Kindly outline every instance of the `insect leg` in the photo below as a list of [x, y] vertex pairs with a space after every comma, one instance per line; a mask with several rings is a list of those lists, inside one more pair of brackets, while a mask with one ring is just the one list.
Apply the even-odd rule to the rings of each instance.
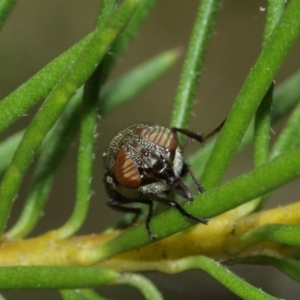
[[129, 226], [135, 223], [141, 213], [141, 209], [140, 208], [128, 207], [124, 206], [125, 204], [130, 203], [132, 203], [123, 199], [121, 200], [112, 199], [108, 199], [110, 200], [107, 200], [107, 205], [113, 209], [117, 211], [123, 212], [126, 213], [132, 213], [136, 215], [134, 217], [128, 225]]
[[155, 234], [153, 234], [150, 228], [150, 222], [152, 218], [153, 214], [153, 204], [152, 200], [138, 200], [134, 201], [125, 199], [122, 198], [122, 200], [110, 199], [107, 201], [107, 205], [115, 210], [122, 212], [129, 213], [134, 213], [135, 215], [134, 219], [131, 222], [128, 226], [129, 226], [136, 222], [137, 219], [141, 213], [141, 209], [139, 208], [128, 207], [124, 206], [126, 204], [135, 202], [136, 203], [148, 204], [149, 208], [146, 220], [146, 228], [151, 240], [153, 240], [157, 238]]
[[185, 176], [188, 172], [192, 178], [194, 182], [197, 187], [197, 188], [200, 193], [204, 193], [205, 191], [204, 187], [202, 185], [190, 167], [189, 164], [185, 163], [184, 163], [182, 168], [181, 175], [181, 176]]
[[217, 133], [220, 132], [226, 121], [226, 118], [220, 125], [211, 132], [203, 137], [203, 140], [204, 142], [213, 136]]
[[147, 214], [146, 224], [146, 228], [149, 235], [152, 241], [153, 240], [157, 238], [158, 237], [154, 234], [153, 234], [150, 228], [150, 222], [152, 218], [153, 214], [153, 203], [150, 199], [149, 203], [146, 203], [149, 205], [148, 216]]
[[197, 217], [185, 211], [180, 205], [180, 204], [175, 201], [165, 198], [158, 196], [154, 194], [148, 194], [147, 196], [152, 199], [162, 203], [173, 208], [175, 208], [185, 217], [189, 220], [195, 222], [199, 222], [205, 224], [207, 224], [208, 220]]
[[186, 129], [174, 127], [171, 128], [172, 131], [176, 133], [178, 132], [183, 134], [201, 143], [202, 144], [211, 137], [217, 133], [221, 130], [226, 120], [224, 120], [220, 125], [211, 132], [208, 134], [204, 136]]

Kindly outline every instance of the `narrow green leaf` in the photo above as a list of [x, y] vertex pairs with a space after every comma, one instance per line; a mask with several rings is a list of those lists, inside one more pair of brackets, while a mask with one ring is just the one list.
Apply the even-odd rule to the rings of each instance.
[[184, 128], [188, 127], [191, 115], [193, 105], [198, 87], [200, 77], [203, 68], [205, 56], [209, 41], [212, 35], [213, 29], [221, 1], [219, 0], [203, 0], [199, 7], [189, 44], [183, 67], [172, 114], [171, 121], [171, 127], [177, 127]]
[[0, 174], [4, 172], [12, 160], [14, 153], [20, 142], [23, 136], [24, 132], [23, 130], [14, 134], [5, 140], [0, 144]]
[[100, 8], [97, 19], [96, 28], [104, 25], [110, 17], [112, 13], [117, 7], [117, 0], [102, 0], [101, 3]]
[[[58, 236], [61, 238], [67, 238], [76, 232], [82, 225], [88, 212], [90, 200], [92, 193], [91, 185], [92, 181], [92, 175], [94, 151], [95, 129], [97, 125], [97, 119], [98, 97], [101, 87], [104, 83], [105, 63], [107, 57], [107, 53], [94, 72], [84, 85], [84, 90], [82, 99], [80, 121], [80, 135], [77, 164], [77, 185], [75, 206], [70, 217], [58, 231]], [[102, 26], [111, 17], [116, 5], [115, 1], [106, 0], [102, 2], [102, 6], [98, 20], [98, 26]]]
[[70, 290], [61, 290], [60, 293], [63, 299], [64, 300], [88, 300], [84, 297], [85, 296], [81, 294], [81, 290], [78, 289], [74, 290], [68, 289]]
[[90, 289], [76, 289], [74, 290], [61, 290], [60, 292], [64, 300], [106, 300], [108, 299], [100, 295], [94, 291]]
[[[271, 113], [273, 97], [274, 82], [273, 81], [258, 108], [255, 116], [254, 127], [254, 162], [255, 168], [263, 164], [269, 160], [270, 152], [270, 144], [271, 122]], [[268, 1], [268, 6], [266, 18], [266, 22], [263, 39], [263, 47], [273, 31], [281, 16], [284, 10], [285, 5], [284, 0], [276, 0], [274, 1]], [[247, 214], [256, 209], [264, 203], [268, 198], [268, 196], [264, 196], [254, 200], [250, 203], [247, 203], [247, 210], [246, 208]]]
[[109, 55], [107, 59], [105, 68], [107, 72], [106, 76], [104, 75], [106, 79], [107, 74], [111, 71], [113, 67], [124, 53], [128, 47], [130, 43], [137, 34], [137, 33], [156, 4], [157, 4], [158, 0], [144, 0], [141, 1], [130, 22], [125, 29], [120, 35], [113, 43], [109, 52], [110, 56]]
[[70, 65], [78, 56], [82, 50], [91, 39], [94, 33], [92, 33], [54, 60], [33, 76], [26, 82], [9, 95], [0, 101], [0, 133], [21, 117], [40, 100], [47, 96], [51, 90], [61, 77]]
[[263, 164], [268, 161], [269, 157], [269, 152], [270, 144], [269, 146], [270, 138], [271, 114], [271, 108], [273, 97], [273, 84], [271, 84], [270, 88], [264, 97], [257, 111], [255, 116], [254, 129], [254, 158], [255, 166], [257, 167]]
[[[262, 165], [268, 161], [270, 156], [270, 145], [271, 123], [271, 112], [273, 97], [273, 92], [274, 84], [272, 83], [259, 106], [255, 115], [254, 122], [254, 166], [258, 167]], [[255, 199], [250, 202], [246, 203], [241, 209], [245, 214], [249, 214], [250, 212], [254, 211], [266, 201], [267, 196], [263, 195], [263, 196]]]
[[283, 115], [288, 113], [292, 111], [295, 107], [299, 101], [300, 89], [300, 69], [292, 75], [286, 80], [277, 88], [275, 89], [273, 102], [272, 117], [272, 122], [278, 121]]
[[161, 300], [163, 299], [161, 294], [153, 284], [150, 280], [141, 275], [137, 274], [123, 274], [112, 284], [127, 284], [132, 286], [138, 289], [143, 295], [147, 300]]
[[193, 256], [167, 263], [166, 270], [169, 273], [174, 274], [182, 272], [187, 270], [194, 269], [199, 269], [204, 271], [212, 277], [242, 299], [247, 300], [273, 300], [278, 299], [251, 285], [244, 280], [233, 273], [228, 269], [221, 264], [207, 257], [203, 256]]
[[171, 68], [178, 59], [181, 54], [180, 50], [174, 49], [176, 50], [170, 50], [158, 55], [135, 68], [114, 82], [108, 84], [103, 91], [101, 97], [101, 104], [99, 108], [99, 114], [105, 114], [109, 113], [114, 110], [118, 107], [125, 102], [125, 99], [131, 99], [141, 92], [164, 74]]
[[113, 283], [119, 276], [119, 274], [112, 270], [108, 269], [81, 267], [23, 267], [6, 267], [0, 268], [0, 289], [3, 290], [30, 289], [67, 289], [88, 288]]
[[[280, 133], [272, 149], [271, 156], [273, 158], [280, 154], [295, 148], [299, 146], [300, 144], [300, 136], [299, 132], [300, 124], [300, 101], [292, 113], [285, 126], [281, 132]], [[299, 99], [300, 99], [300, 95], [299, 94]]]
[[263, 44], [265, 44], [272, 33], [284, 10], [286, 4], [286, 0], [268, 0], [267, 12], [266, 17], [266, 24], [264, 29]]
[[5, 239], [19, 239], [29, 234], [37, 223], [41, 216], [46, 202], [48, 198], [56, 172], [70, 144], [79, 128], [80, 110], [80, 101], [83, 94], [78, 92], [73, 98], [64, 112], [62, 116], [55, 126], [46, 137], [41, 148], [39, 160], [33, 176], [32, 181], [24, 207], [18, 220], [10, 230], [5, 235]]
[[83, 296], [84, 296], [86, 300], [107, 300], [109, 299], [103, 296], [98, 294], [98, 293], [91, 289], [81, 289], [80, 291]]
[[240, 242], [246, 247], [253, 244], [265, 241], [272, 241], [283, 244], [293, 246], [300, 246], [300, 225], [272, 224], [268, 224], [263, 226], [256, 228], [246, 233], [241, 237]]

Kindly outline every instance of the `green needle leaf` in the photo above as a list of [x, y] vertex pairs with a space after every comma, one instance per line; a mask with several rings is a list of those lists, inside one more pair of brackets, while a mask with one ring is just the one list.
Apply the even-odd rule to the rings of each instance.
[[272, 224], [268, 224], [261, 227], [253, 229], [245, 234], [241, 237], [241, 243], [246, 246], [265, 241], [273, 241], [275, 242], [293, 246], [300, 246], [300, 225]]
[[61, 289], [88, 288], [111, 283], [115, 281], [119, 276], [119, 274], [112, 270], [90, 267], [92, 268], [82, 267], [32, 267], [27, 266], [23, 267], [10, 267], [0, 268], [0, 290], [27, 289]]
[[162, 265], [161, 269], [164, 271], [172, 274], [182, 272], [191, 269], [199, 269], [204, 271], [212, 277], [242, 299], [249, 300], [273, 300], [278, 299], [251, 285], [233, 273], [228, 269], [219, 263], [207, 257], [203, 256], [192, 256], [180, 260], [172, 261]]
[[163, 299], [161, 294], [157, 289], [152, 283], [152, 282], [143, 276], [142, 275], [134, 274], [123, 274], [112, 284], [127, 284], [132, 286], [138, 289], [143, 295], [147, 300], [161, 300]]
[[177, 127], [184, 128], [188, 127], [189, 122], [193, 105], [204, 63], [204, 58], [213, 29], [221, 1], [217, 0], [203, 0], [200, 5], [189, 44], [183, 67], [172, 114], [170, 127]]

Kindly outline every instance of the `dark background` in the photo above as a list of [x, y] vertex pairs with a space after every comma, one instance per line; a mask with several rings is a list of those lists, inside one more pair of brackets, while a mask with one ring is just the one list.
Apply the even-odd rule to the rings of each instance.
[[[53, 59], [82, 38], [93, 29], [98, 11], [99, 1], [93, 0], [20, 0], [10, 16], [0, 35], [0, 98], [2, 99]], [[226, 0], [221, 9], [206, 60], [205, 67], [196, 100], [195, 111], [190, 128], [196, 132], [207, 133], [217, 126], [226, 116], [245, 78], [260, 52], [262, 35], [265, 18], [266, 1]], [[121, 216], [105, 206], [106, 197], [102, 183], [103, 169], [102, 154], [109, 141], [116, 132], [128, 124], [139, 122], [157, 123], [168, 126], [172, 107], [182, 63], [182, 60], [158, 82], [129, 104], [108, 116], [102, 118], [98, 126], [98, 135], [93, 182], [94, 196], [91, 203], [90, 212], [84, 226], [79, 233], [84, 234], [100, 232]], [[152, 13], [128, 51], [111, 76], [115, 78], [142, 62], [166, 50], [182, 46], [186, 48], [197, 9], [199, 1], [162, 0]], [[45, 214], [32, 235], [37, 235], [61, 226], [70, 215], [74, 203], [77, 144], [75, 139], [60, 169], [51, 196], [46, 208]], [[203, 272], [191, 271], [175, 276], [152, 273], [147, 274], [168, 299], [238, 299]], [[295, 282], [271, 267], [235, 266], [230, 268], [254, 285], [280, 298], [289, 299], [298, 299], [300, 286]], [[275, 193], [267, 207], [272, 207], [299, 200], [299, 180], [289, 184]], [[250, 146], [245, 152], [237, 156], [225, 177], [230, 178], [251, 169], [253, 165], [252, 150]], [[300, 45], [298, 40], [276, 78], [276, 84], [280, 83], [299, 68], [299, 55]], [[141, 299], [140, 294], [130, 287], [115, 287], [100, 289], [111, 299]], [[7, 299], [60, 299], [58, 292], [6, 292]], [[30, 170], [21, 189], [18, 199], [15, 203], [10, 221], [13, 224], [22, 208], [32, 170]], [[25, 126], [34, 115], [36, 108], [30, 111], [28, 116], [17, 122], [10, 131], [3, 134], [2, 139]], [[273, 126], [275, 138], [285, 121], [283, 121]]]

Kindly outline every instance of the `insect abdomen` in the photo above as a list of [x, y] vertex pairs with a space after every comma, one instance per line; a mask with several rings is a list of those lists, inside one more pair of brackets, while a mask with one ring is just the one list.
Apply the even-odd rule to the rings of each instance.
[[138, 135], [151, 142], [156, 145], [169, 150], [171, 151], [176, 149], [177, 147], [177, 138], [175, 134], [169, 129], [161, 126], [149, 126], [149, 127], [139, 130], [137, 134]]
[[122, 148], [119, 152], [116, 159], [115, 166], [115, 175], [118, 182], [123, 186], [129, 188], [136, 188], [140, 186], [141, 184], [141, 177], [137, 166], [133, 159], [132, 159], [130, 155], [125, 148]]

